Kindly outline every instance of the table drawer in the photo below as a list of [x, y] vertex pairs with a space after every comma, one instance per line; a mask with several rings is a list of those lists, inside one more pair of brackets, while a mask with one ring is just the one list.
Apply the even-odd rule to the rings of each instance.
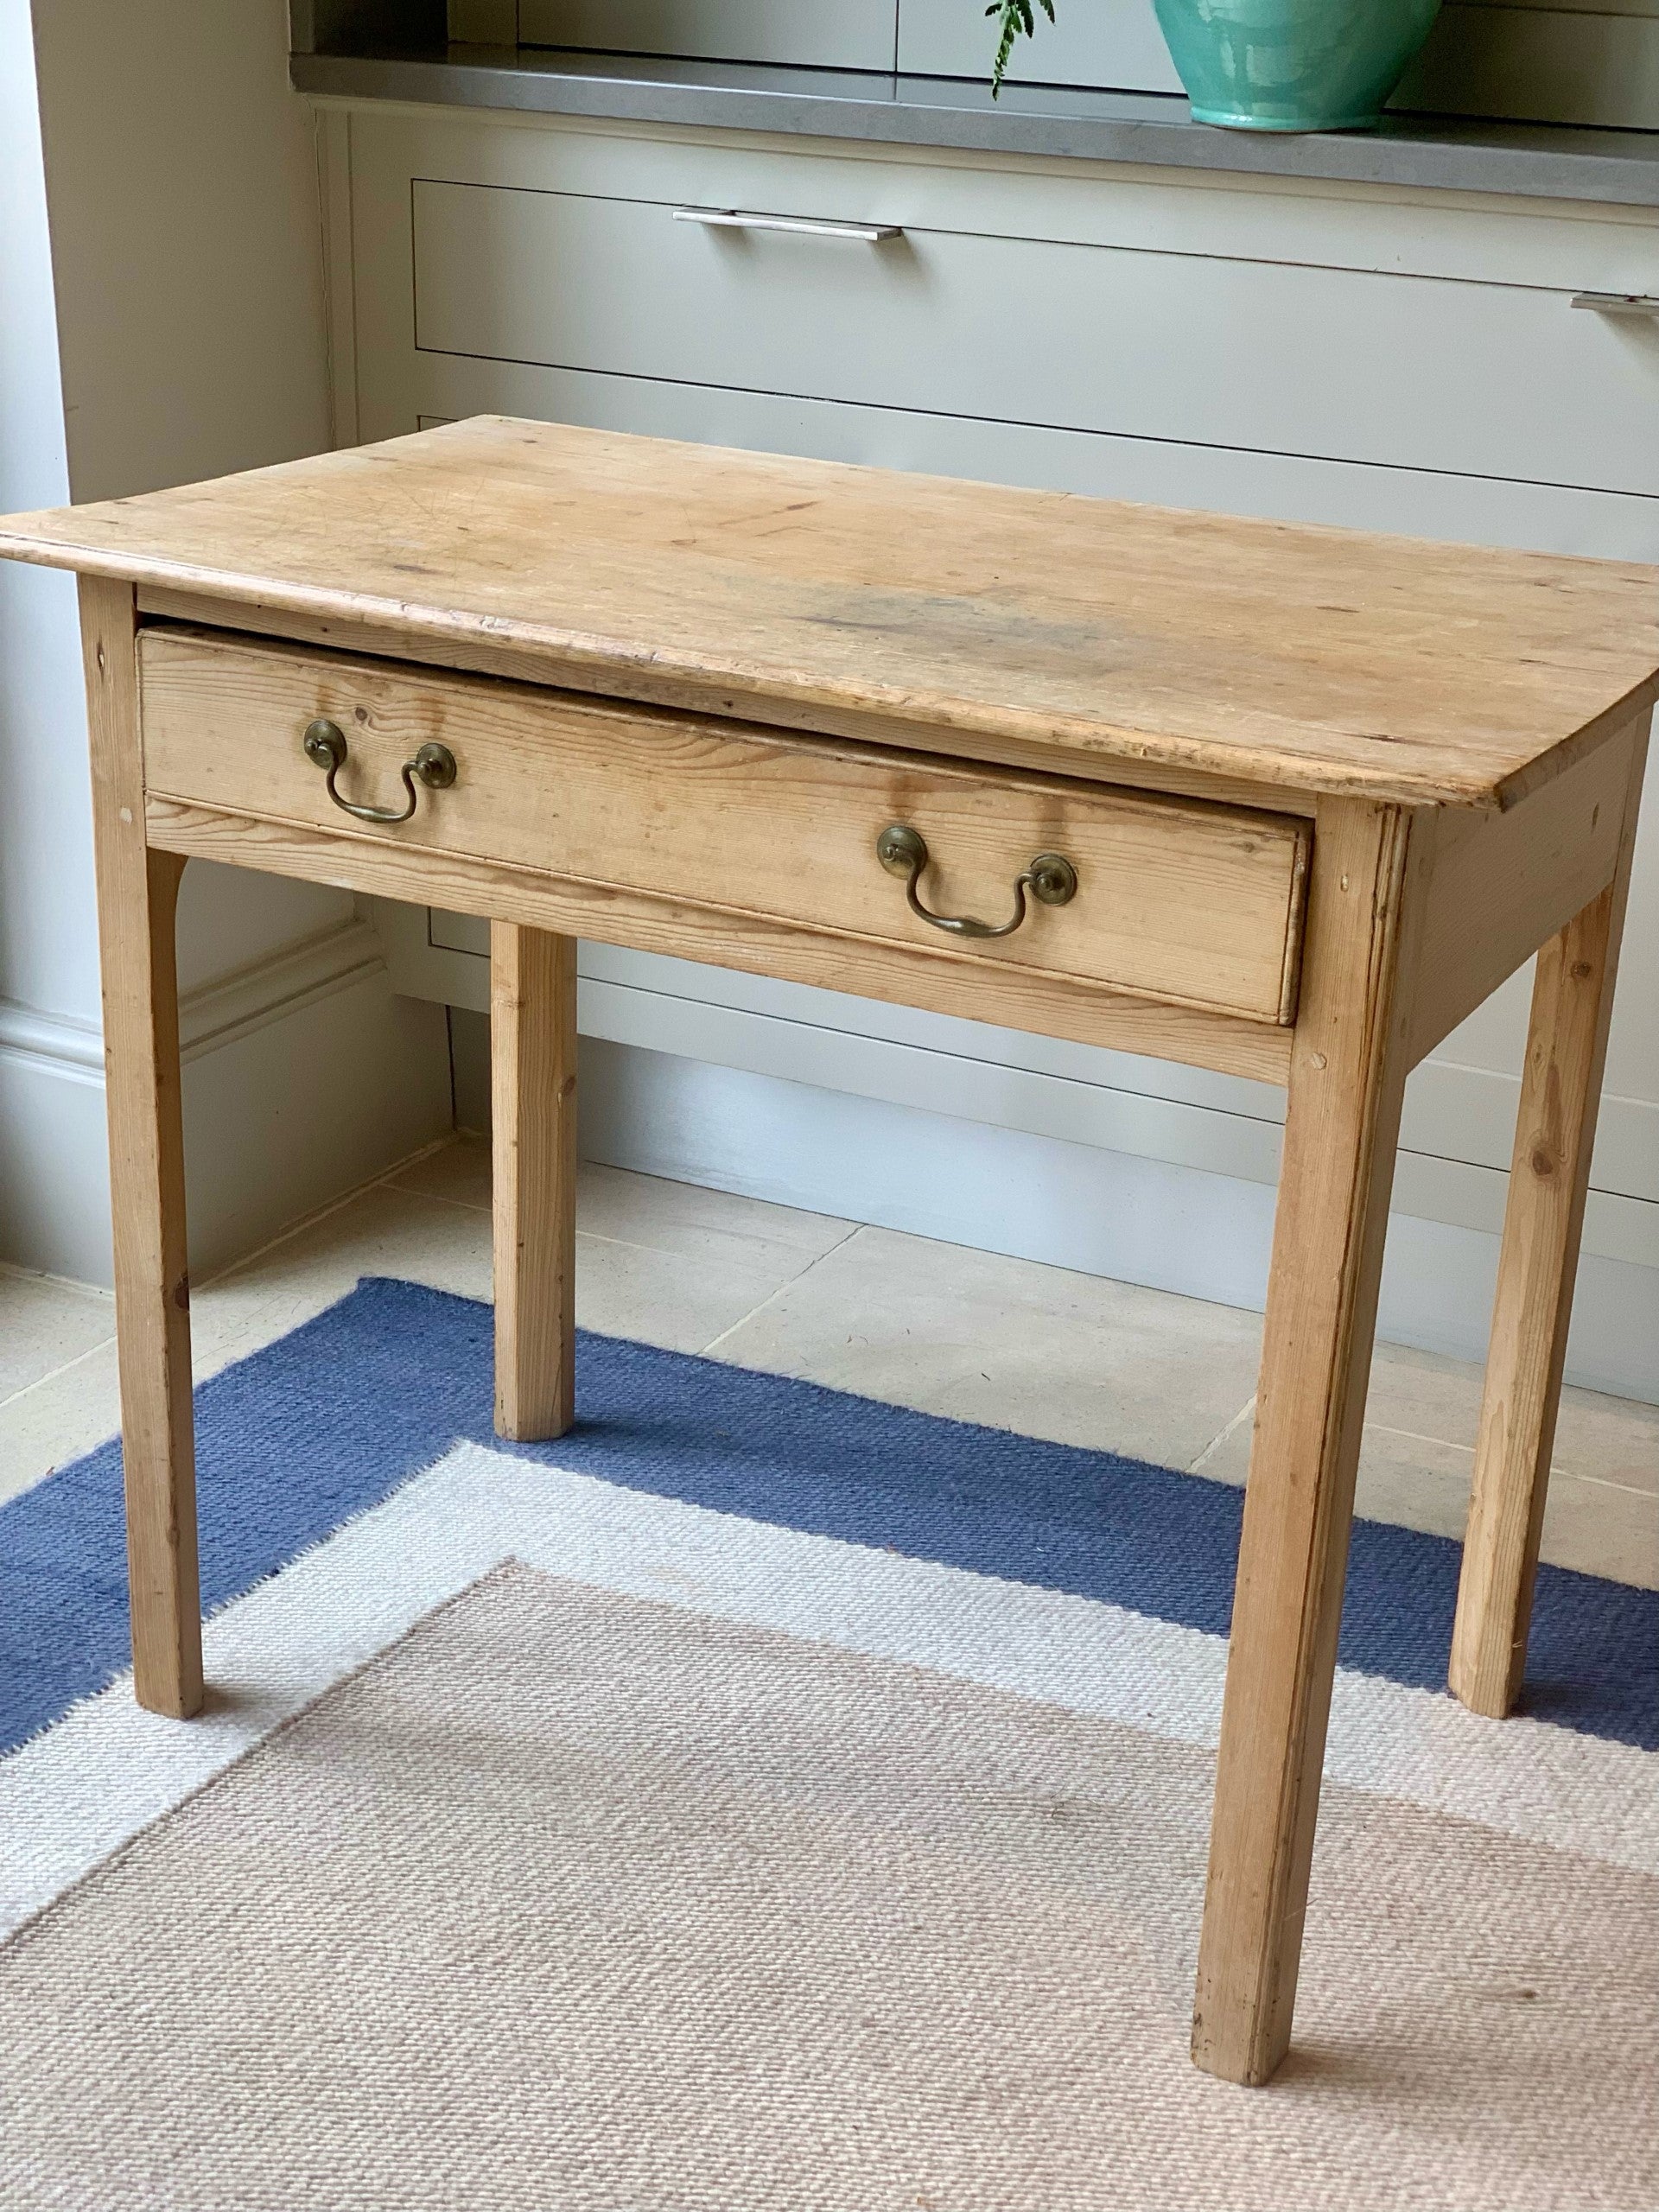
[[[414, 344], [420, 352], [995, 419], [1133, 437], [1659, 495], [1659, 346], [1638, 318], [1573, 310], [1570, 293], [1550, 287], [979, 233], [914, 220], [902, 179], [856, 208], [859, 224], [902, 229], [893, 239], [702, 226], [671, 201], [415, 177], [412, 188]], [[827, 221], [852, 213], [855, 182], [810, 208]]]
[[[140, 639], [146, 785], [152, 796], [544, 870], [550, 874], [908, 948], [943, 959], [982, 959], [1276, 1025], [1292, 1017], [1309, 829], [1297, 819], [958, 763], [477, 678], [410, 673], [396, 665], [180, 629], [151, 628]], [[931, 855], [918, 888], [933, 909], [1001, 922], [1014, 912], [1015, 882], [1041, 853], [1060, 854], [1076, 871], [1076, 895], [1063, 906], [1032, 902], [1018, 933], [990, 942], [946, 936], [910, 911], [906, 887], [877, 859], [878, 835], [893, 823], [918, 830]], [[314, 717], [330, 719], [348, 741], [340, 793], [357, 802], [403, 803], [400, 768], [425, 743], [448, 747], [457, 767], [451, 787], [416, 791], [414, 817], [395, 826], [364, 823], [339, 810], [302, 741]]]

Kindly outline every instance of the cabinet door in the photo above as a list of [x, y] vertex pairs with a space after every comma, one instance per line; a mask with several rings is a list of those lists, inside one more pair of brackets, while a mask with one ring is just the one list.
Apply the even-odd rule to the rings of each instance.
[[[1055, 23], [1039, 15], [1036, 36], [1016, 42], [1009, 70], [1010, 79], [1120, 90], [1179, 92], [1181, 87], [1149, 0], [1057, 0]], [[899, 0], [899, 67], [907, 73], [971, 78], [987, 76], [994, 54], [994, 32], [979, 7], [963, 0]]]
[[520, 43], [593, 50], [886, 71], [894, 67], [897, 0], [519, 0], [518, 22]]

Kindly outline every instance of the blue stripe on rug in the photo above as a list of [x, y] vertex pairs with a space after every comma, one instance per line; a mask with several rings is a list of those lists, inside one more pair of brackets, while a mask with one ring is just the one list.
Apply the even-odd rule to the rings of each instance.
[[[584, 1332], [578, 1338], [578, 1425], [553, 1445], [502, 1447], [493, 1436], [492, 1315], [486, 1306], [400, 1281], [370, 1278], [334, 1307], [202, 1386], [196, 1394], [204, 1606], [211, 1611], [235, 1599], [468, 1438], [642, 1491], [1094, 1599], [1216, 1634], [1227, 1630], [1243, 1495], [1236, 1488], [1120, 1457], [925, 1415], [817, 1386]], [[119, 1448], [111, 1442], [0, 1508], [0, 1751], [14, 1749], [128, 1665]], [[1580, 1732], [1659, 1749], [1659, 1595], [1548, 1566], [1539, 1575], [1524, 1711]], [[1341, 1646], [1342, 1663], [1408, 1686], [1443, 1690], [1460, 1553], [1453, 1541], [1363, 1521], [1355, 1527]]]

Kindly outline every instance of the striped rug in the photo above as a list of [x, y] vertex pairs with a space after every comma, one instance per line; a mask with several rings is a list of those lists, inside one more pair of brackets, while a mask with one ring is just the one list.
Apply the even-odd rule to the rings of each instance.
[[757, 2207], [1487, 2208], [1499, 2212], [1658, 2206], [1659, 1599], [1596, 1579], [1545, 1570], [1526, 1713], [1484, 1723], [1443, 1694], [1456, 1548], [1376, 1524], [1357, 1532], [1296, 2054], [1272, 2091], [1241, 2092], [1195, 2074], [1184, 2050], [1239, 1497], [1226, 1486], [607, 1339], [581, 1342], [579, 1428], [553, 1446], [505, 1449], [491, 1439], [488, 1310], [401, 1283], [377, 1281], [198, 1394], [211, 1711], [188, 1727], [137, 1713], [125, 1685], [118, 1454], [99, 1452], [1, 1510], [0, 2197], [7, 2207]]

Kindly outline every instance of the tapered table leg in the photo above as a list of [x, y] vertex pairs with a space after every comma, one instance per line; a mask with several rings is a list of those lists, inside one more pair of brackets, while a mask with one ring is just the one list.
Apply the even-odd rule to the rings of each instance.
[[497, 922], [492, 925], [492, 1023], [496, 1426], [500, 1435], [516, 1440], [545, 1440], [562, 1434], [574, 1421], [575, 1188], [576, 1149], [576, 987], [575, 938]]
[[1192, 2056], [1207, 2070], [1241, 2083], [1266, 2082], [1287, 2052], [1291, 2030], [1390, 1188], [1408, 1058], [1405, 1034], [1419, 872], [1412, 864], [1410, 816], [1352, 802], [1322, 808], [1316, 830], [1306, 963], [1294, 1052], [1256, 1423], [1245, 1505], [1227, 1677], [1193, 2027]]
[[1538, 960], [1449, 1673], [1450, 1689], [1473, 1711], [1497, 1719], [1508, 1715], [1521, 1687], [1629, 881], [1645, 744], [1637, 742], [1618, 869], [1609, 887], [1542, 949]]
[[144, 1707], [181, 1718], [197, 1713], [203, 1700], [175, 931], [177, 893], [184, 861], [146, 847], [132, 587], [89, 576], [79, 585], [91, 741], [131, 1626], [136, 1695]]

